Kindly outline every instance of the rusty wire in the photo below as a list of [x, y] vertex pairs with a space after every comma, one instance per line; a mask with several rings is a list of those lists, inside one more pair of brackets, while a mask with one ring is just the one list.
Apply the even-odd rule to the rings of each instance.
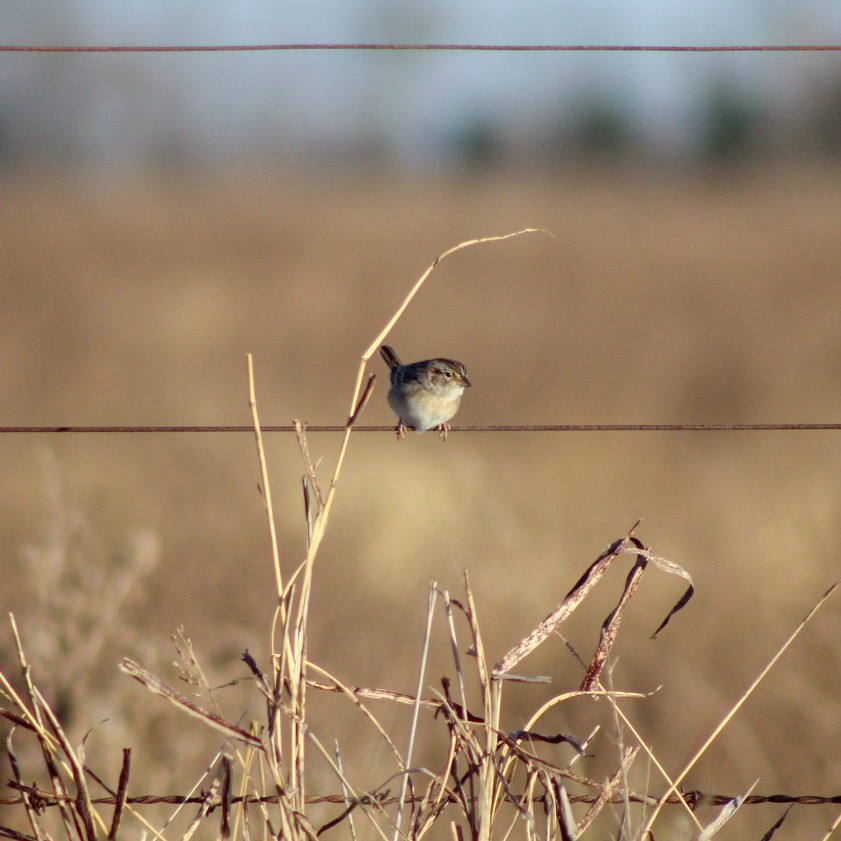
[[746, 53], [767, 52], [840, 52], [841, 45], [828, 44], [776, 45], [657, 45], [536, 44], [518, 45], [513, 44], [399, 43], [280, 43], [274, 44], [203, 45], [0, 45], [0, 52], [15, 53], [134, 53], [292, 51], [452, 51], [527, 52], [614, 52], [703, 53], [742, 52]]
[[[450, 428], [451, 432], [694, 432], [829, 431], [841, 431], [841, 422], [773, 423], [660, 423], [546, 424], [455, 425]], [[195, 433], [254, 433], [254, 427], [250, 425], [51, 425], [33, 426], [0, 426], [0, 434], [64, 434]], [[307, 433], [326, 433], [345, 432], [345, 424], [305, 425]], [[354, 427], [355, 432], [394, 432], [394, 425], [359, 425]], [[295, 425], [261, 425], [261, 432], [295, 432]]]

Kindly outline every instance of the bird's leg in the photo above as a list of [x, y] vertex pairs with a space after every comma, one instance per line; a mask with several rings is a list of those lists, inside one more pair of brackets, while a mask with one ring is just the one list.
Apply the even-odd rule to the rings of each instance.
[[398, 420], [398, 423], [396, 427], [396, 436], [398, 440], [404, 439], [406, 427], [402, 420]]
[[442, 441], [446, 441], [450, 428], [449, 424], [445, 422], [437, 426], [436, 428]]

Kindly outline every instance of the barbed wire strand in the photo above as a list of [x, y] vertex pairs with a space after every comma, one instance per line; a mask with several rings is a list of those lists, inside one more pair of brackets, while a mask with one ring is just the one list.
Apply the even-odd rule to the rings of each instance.
[[281, 43], [275, 44], [202, 45], [0, 45], [0, 52], [13, 53], [150, 53], [205, 52], [294, 51], [346, 51], [351, 50], [374, 51], [480, 51], [503, 52], [660, 52], [706, 53], [739, 52], [753, 53], [762, 52], [840, 52], [841, 45], [830, 44], [822, 45], [641, 45], [545, 44], [514, 45], [508, 44], [358, 43]]
[[[841, 423], [620, 423], [610, 424], [513, 424], [491, 425], [461, 425], [449, 427], [451, 432], [652, 432], [722, 432], [841, 431]], [[254, 433], [253, 425], [136, 425], [78, 426], [62, 425], [58, 426], [0, 426], [0, 434], [116, 434], [147, 433]], [[305, 425], [306, 432], [321, 433], [345, 432], [345, 424], [322, 425]], [[353, 427], [356, 432], [394, 432], [394, 425], [361, 425]], [[261, 432], [295, 432], [295, 425], [261, 425]]]
[[[72, 803], [75, 798], [71, 795], [57, 795], [53, 792], [13, 782], [8, 785], [22, 793], [17, 797], [0, 797], [0, 806], [13, 806], [22, 804], [26, 798], [43, 808], [54, 807], [62, 803]], [[743, 800], [744, 805], [755, 805], [768, 804], [831, 805], [841, 803], [841, 796], [793, 795], [779, 793], [770, 795], [750, 795]], [[141, 806], [159, 804], [201, 804], [207, 802], [207, 795], [147, 795], [128, 796], [126, 803]], [[682, 793], [683, 799], [695, 804], [724, 805], [736, 799], [736, 795], [710, 793], [694, 790]], [[276, 803], [279, 795], [259, 795], [249, 794], [231, 797], [231, 803]], [[306, 798], [307, 803], [346, 803], [347, 799], [341, 794], [312, 795]], [[395, 796], [367, 796], [351, 802], [366, 804], [376, 801], [380, 805], [392, 805], [400, 799]], [[591, 803], [600, 798], [599, 794], [569, 795], [572, 802]], [[91, 797], [91, 802], [96, 805], [114, 805], [118, 799], [114, 796]], [[629, 792], [626, 797], [633, 802], [650, 803], [653, 797]], [[620, 803], [625, 801], [626, 794], [618, 793], [607, 802]], [[405, 802], [419, 802], [423, 800], [422, 795], [410, 795], [405, 798]], [[666, 802], [676, 804], [681, 802], [679, 797], [673, 793]], [[541, 802], [543, 797], [534, 797], [535, 802]]]

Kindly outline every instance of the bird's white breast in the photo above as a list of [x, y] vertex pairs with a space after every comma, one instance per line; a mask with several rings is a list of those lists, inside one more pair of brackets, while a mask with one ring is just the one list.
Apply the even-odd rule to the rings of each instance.
[[450, 420], [458, 410], [464, 387], [451, 387], [447, 395], [443, 396], [416, 384], [414, 386], [392, 387], [388, 394], [388, 401], [391, 408], [404, 424], [411, 427], [418, 433], [434, 428]]

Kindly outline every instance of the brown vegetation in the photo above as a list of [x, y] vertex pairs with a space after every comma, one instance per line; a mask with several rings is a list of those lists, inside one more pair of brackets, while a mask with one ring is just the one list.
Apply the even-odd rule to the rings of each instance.
[[[400, 179], [242, 171], [230, 176], [35, 178], [9, 174], [0, 186], [0, 347], [3, 424], [249, 423], [244, 354], [254, 354], [262, 423], [343, 423], [357, 359], [431, 258], [459, 240], [536, 225], [555, 233], [462, 252], [439, 266], [389, 338], [404, 358], [441, 354], [464, 360], [474, 384], [456, 420], [465, 424], [522, 422], [831, 421], [839, 417], [841, 180], [825, 171], [767, 171], [716, 179], [638, 172]], [[455, 594], [468, 567], [489, 662], [506, 651], [555, 605], [601, 548], [644, 517], [639, 536], [692, 573], [698, 594], [655, 643], [647, 639], [681, 589], [653, 575], [628, 607], [611, 678], [615, 689], [656, 694], [631, 703], [636, 724], [667, 769], [680, 769], [839, 571], [834, 552], [841, 504], [837, 433], [680, 433], [460, 434], [443, 444], [434, 436], [356, 435], [352, 442], [312, 589], [309, 657], [347, 684], [414, 692], [429, 580]], [[258, 491], [253, 439], [245, 435], [0, 436], [2, 609], [14, 610], [38, 685], [60, 710], [74, 745], [89, 728], [100, 768], [116, 781], [123, 745], [135, 749], [132, 789], [183, 793], [195, 782], [223, 739], [167, 708], [115, 669], [125, 655], [167, 678], [168, 634], [184, 624], [213, 686], [250, 674], [237, 659], [247, 647], [266, 669], [275, 586]], [[803, 635], [696, 768], [686, 785], [706, 791], [741, 794], [759, 777], [757, 792], [835, 795], [841, 779], [834, 743], [839, 690], [834, 604]], [[348, 778], [367, 791], [383, 782], [388, 757], [344, 706], [319, 699], [310, 724], [324, 746], [339, 738]], [[301, 514], [300, 459], [293, 435], [264, 436], [285, 561], [292, 570], [307, 551]], [[554, 684], [510, 687], [504, 729], [516, 731], [543, 700], [580, 684], [583, 668], [559, 642], [548, 642], [523, 664], [529, 674], [551, 674]], [[614, 571], [561, 632], [585, 657], [596, 646], [600, 622], [616, 601], [622, 573]], [[605, 706], [578, 699], [557, 707], [550, 728], [582, 740], [606, 717]], [[230, 721], [259, 717], [251, 686], [214, 692]], [[739, 837], [759, 837], [780, 813], [756, 806], [738, 813]], [[587, 773], [600, 780], [617, 769], [618, 750], [604, 730]], [[308, 445], [322, 477], [332, 473], [338, 438], [312, 434]], [[444, 630], [432, 639], [427, 689], [451, 669]], [[804, 834], [830, 822], [824, 807], [798, 807], [788, 821]], [[381, 378], [364, 422], [390, 422]], [[447, 741], [417, 744], [418, 762], [440, 764]], [[313, 759], [311, 789], [335, 791], [335, 778]], [[408, 733], [408, 715], [383, 708], [388, 732]], [[551, 754], [559, 764], [573, 755], [563, 744]], [[649, 767], [650, 794], [664, 790]], [[4, 672], [16, 661], [7, 643]]]

